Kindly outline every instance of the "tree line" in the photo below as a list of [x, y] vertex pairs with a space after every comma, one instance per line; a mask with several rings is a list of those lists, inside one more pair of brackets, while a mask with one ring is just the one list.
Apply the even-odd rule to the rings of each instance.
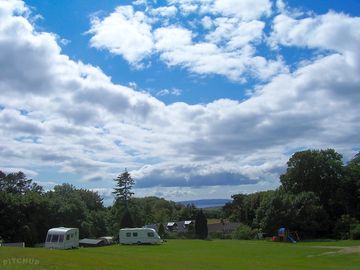
[[114, 191], [115, 199], [113, 205], [105, 207], [99, 193], [86, 189], [78, 189], [70, 184], [58, 185], [48, 192], [21, 172], [6, 174], [0, 170], [0, 241], [11, 242], [25, 242], [28, 247], [43, 242], [49, 228], [62, 226], [80, 228], [80, 238], [95, 238], [106, 235], [117, 236], [120, 227], [140, 227], [146, 224], [157, 224], [181, 220], [195, 220], [194, 235], [203, 239], [207, 237], [207, 224], [206, 215], [242, 223], [239, 234], [244, 236], [248, 232], [261, 231], [270, 235], [275, 235], [278, 228], [283, 227], [298, 231], [302, 237], [317, 238], [321, 237], [352, 238], [360, 238], [360, 153], [345, 165], [341, 155], [331, 148], [326, 150], [308, 150], [295, 153], [288, 161], [286, 172], [280, 176], [280, 185], [279, 189], [249, 194], [236, 194], [232, 196], [232, 201], [219, 210], [201, 212], [193, 205], [182, 205], [157, 197], [135, 198], [131, 190], [134, 182], [127, 170], [114, 179], [116, 184]]
[[108, 235], [118, 237], [119, 228], [128, 227], [124, 222], [125, 213], [131, 213], [131, 227], [141, 227], [145, 224], [161, 223], [176, 220], [187, 220], [195, 218], [197, 209], [194, 205], [180, 205], [164, 199], [155, 197], [135, 198], [127, 195], [125, 205], [122, 197], [117, 197], [112, 206], [105, 207], [101, 196], [96, 192], [86, 189], [78, 189], [70, 184], [63, 184], [55, 186], [53, 190], [45, 192], [43, 188], [29, 179], [21, 172], [6, 174], [0, 170], [0, 241], [9, 242], [25, 242], [27, 247], [44, 242], [48, 229], [54, 227], [75, 227], [80, 229], [80, 238], [95, 238]]
[[353, 238], [360, 238], [360, 152], [350, 162], [344, 164], [341, 155], [331, 148], [326, 150], [309, 150], [297, 152], [289, 159], [285, 173], [280, 176], [280, 187], [276, 190], [246, 194], [237, 194], [232, 196], [232, 202], [225, 205], [222, 210], [223, 217], [246, 225], [253, 229], [260, 230], [270, 235], [276, 235], [277, 230], [282, 226], [297, 231], [304, 237], [310, 238], [329, 237], [342, 239]]

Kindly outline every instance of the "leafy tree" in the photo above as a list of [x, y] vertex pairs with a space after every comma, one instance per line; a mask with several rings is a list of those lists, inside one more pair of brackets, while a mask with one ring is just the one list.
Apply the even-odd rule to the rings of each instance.
[[19, 194], [8, 193], [0, 190], [0, 230], [2, 238], [6, 242], [10, 242], [23, 241], [23, 240], [19, 233], [21, 227], [24, 223], [23, 222], [25, 218], [21, 208], [20, 209], [21, 203]]
[[130, 213], [128, 209], [129, 208], [125, 208], [125, 210], [121, 220], [120, 227], [123, 228], [130, 228], [134, 227], [134, 223]]
[[349, 215], [359, 220], [360, 220], [360, 152], [345, 166], [345, 176], [342, 182], [340, 192], [340, 199], [345, 209], [344, 211]]
[[231, 221], [236, 222], [240, 222], [249, 226], [253, 226], [253, 223], [256, 216], [256, 211], [260, 206], [262, 200], [267, 197], [273, 195], [274, 191], [266, 191], [262, 192], [258, 192], [251, 194], [237, 194], [232, 196], [233, 201], [224, 205], [223, 209], [224, 215]]
[[325, 150], [308, 150], [295, 153], [290, 159], [287, 164], [288, 166], [286, 173], [280, 176], [282, 187], [286, 192], [297, 194], [303, 192], [312, 192], [319, 197], [321, 205], [322, 205], [333, 221], [334, 221], [341, 215], [342, 211], [338, 198], [337, 190], [340, 188], [341, 180], [343, 178], [344, 172], [342, 156], [333, 149], [329, 149]]
[[354, 240], [360, 240], [360, 223], [356, 223], [358, 224], [353, 224], [353, 225], [350, 230], [350, 238]]
[[199, 239], [206, 239], [208, 235], [208, 232], [207, 219], [205, 215], [201, 209], [197, 214], [195, 220], [195, 233]]
[[276, 191], [273, 195], [263, 200], [256, 214], [256, 222], [263, 231], [274, 235], [280, 227], [285, 227], [290, 229], [299, 231], [304, 236], [316, 236], [325, 233], [328, 229], [328, 218], [326, 213], [321, 205], [317, 196], [311, 192], [302, 192], [298, 194], [291, 194], [280, 191]]
[[350, 237], [350, 231], [353, 224], [357, 224], [358, 222], [357, 220], [349, 215], [342, 215], [337, 221], [334, 230], [334, 236], [338, 239], [349, 239]]
[[21, 171], [14, 173], [5, 174], [4, 172], [0, 171], [0, 191], [2, 191], [10, 193], [18, 193], [22, 194], [29, 191], [32, 191], [36, 192], [41, 193], [43, 192], [43, 188], [37, 184], [32, 182], [32, 179], [27, 179], [26, 175], [22, 172]]
[[193, 220], [195, 218], [196, 212], [196, 208], [194, 204], [188, 204], [185, 206], [181, 206], [179, 209], [179, 214], [178, 219], [181, 220]]
[[163, 223], [160, 223], [158, 229], [158, 233], [160, 237], [164, 239], [166, 236], [165, 228], [164, 227]]
[[81, 199], [85, 204], [87, 209], [90, 210], [94, 211], [103, 210], [104, 208], [103, 204], [103, 200], [100, 195], [96, 192], [90, 190], [84, 189], [78, 189], [77, 192], [79, 195]]
[[127, 206], [130, 199], [134, 193], [131, 190], [134, 184], [134, 181], [129, 173], [128, 173], [126, 169], [125, 172], [120, 175], [115, 179], [113, 180], [116, 182], [116, 186], [113, 193], [114, 194], [117, 201], [121, 201], [122, 202]]
[[244, 224], [240, 224], [240, 226], [234, 231], [232, 236], [234, 239], [243, 240], [250, 240], [252, 237], [252, 231], [251, 227], [248, 226]]

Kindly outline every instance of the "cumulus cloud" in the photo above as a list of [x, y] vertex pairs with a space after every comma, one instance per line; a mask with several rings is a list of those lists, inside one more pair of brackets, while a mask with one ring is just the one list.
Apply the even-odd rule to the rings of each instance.
[[[5, 168], [19, 168], [37, 171], [37, 167], [48, 167], [61, 172], [74, 173], [87, 183], [103, 188], [112, 186], [112, 179], [126, 167], [137, 181], [137, 194], [163, 194], [172, 198], [179, 196], [189, 199], [196, 194], [231, 194], [241, 189], [248, 191], [263, 190], [278, 185], [278, 176], [284, 169], [285, 163], [291, 153], [300, 148], [322, 148], [333, 147], [343, 153], [352, 153], [354, 147], [359, 146], [360, 110], [359, 52], [357, 48], [360, 26], [357, 18], [332, 12], [324, 15], [300, 19], [292, 18], [282, 14], [275, 18], [271, 40], [279, 46], [304, 46], [315, 47], [326, 52], [291, 72], [275, 75], [266, 83], [257, 87], [249, 98], [243, 101], [223, 99], [204, 104], [191, 105], [180, 102], [167, 105], [149, 94], [136, 91], [132, 88], [116, 84], [99, 68], [72, 60], [61, 52], [56, 35], [37, 31], [27, 17], [28, 10], [21, 2], [14, 0], [0, 3], [0, 64], [3, 68], [0, 77], [0, 164]], [[233, 62], [239, 58], [232, 52], [224, 53], [217, 45], [216, 36], [208, 36], [213, 42], [195, 42], [191, 31], [177, 26], [158, 28], [155, 32], [156, 49], [168, 64], [181, 64], [198, 72], [215, 72], [213, 61], [237, 79], [247, 69], [264, 70], [255, 65], [270, 65], [268, 60], [250, 56], [239, 66]], [[261, 29], [261, 25], [254, 22], [245, 22], [249, 29]], [[331, 26], [336, 31], [325, 38], [323, 32]], [[127, 7], [130, 17], [143, 16]], [[308, 33], [317, 36], [317, 41], [304, 38]], [[260, 31], [248, 40], [254, 42], [260, 38]], [[230, 36], [223, 42], [230, 42], [234, 36]], [[178, 193], [174, 193], [174, 186], [179, 186]], [[218, 22], [217, 27], [228, 28]], [[218, 35], [223, 37], [222, 30], [218, 30]], [[139, 25], [146, 20], [138, 20]]]
[[215, 0], [213, 6], [213, 10], [227, 16], [233, 16], [238, 17], [244, 20], [250, 20], [257, 19], [261, 17], [270, 15], [272, 6], [271, 1], [267, 0], [240, 0], [242, 1], [234, 0]]
[[[143, 12], [135, 11], [132, 6], [120, 6], [109, 16], [102, 19], [98, 17], [94, 16], [91, 21], [91, 26], [89, 33], [93, 34], [90, 40], [90, 45], [95, 48], [100, 49], [106, 49], [116, 55], [120, 55], [130, 63], [135, 66], [139, 66], [140, 61], [151, 54], [153, 46], [151, 31], [151, 26], [148, 22], [146, 16]], [[164, 11], [157, 11], [164, 14], [170, 11], [162, 10]]]
[[180, 96], [182, 92], [182, 90], [177, 88], [173, 88], [171, 89], [163, 89], [157, 92], [156, 95], [157, 96], [164, 96], [169, 95]]
[[305, 47], [315, 49], [329, 50], [345, 54], [348, 54], [348, 60], [353, 59], [357, 64], [359, 59], [353, 58], [358, 56], [356, 52], [359, 46], [360, 40], [360, 31], [359, 27], [360, 23], [360, 18], [356, 17], [350, 17], [347, 15], [330, 11], [324, 15], [308, 17], [302, 19], [298, 19], [286, 14], [281, 14], [275, 17], [273, 24], [273, 31], [270, 38], [270, 42], [275, 46], [279, 45], [288, 46]]
[[[216, 74], [225, 76], [235, 81], [244, 81], [245, 73], [261, 79], [267, 79], [279, 72], [286, 70], [283, 65], [281, 59], [273, 60], [268, 60], [260, 56], [256, 56], [253, 47], [248, 45], [245, 40], [250, 38], [241, 38], [234, 36], [229, 38], [229, 47], [233, 47], [229, 50], [218, 46], [215, 44], [221, 40], [222, 35], [216, 32], [207, 37], [215, 42], [202, 42], [196, 43], [192, 41], [193, 34], [190, 30], [175, 26], [158, 28], [155, 32], [154, 36], [156, 44], [156, 48], [160, 53], [160, 58], [170, 66], [182, 66], [193, 72], [200, 74]], [[238, 47], [243, 44], [241, 48]]]
[[165, 17], [170, 17], [176, 15], [177, 11], [177, 8], [174, 6], [165, 6], [163, 7], [155, 8], [151, 10], [151, 14], [155, 16], [160, 16], [158, 15]]
[[[132, 65], [144, 67], [143, 60], [150, 55], [157, 56], [169, 66], [177, 66], [186, 69], [192, 73], [203, 75], [220, 75], [239, 82], [245, 82], [248, 77], [263, 80], [267, 80], [276, 74], [287, 71], [280, 58], [269, 59], [257, 54], [256, 45], [263, 41], [265, 23], [258, 20], [264, 15], [270, 15], [271, 3], [267, 0], [250, 1], [246, 0], [238, 1], [210, 1], [177, 0], [169, 2], [170, 6], [162, 6], [155, 8], [148, 8], [143, 11], [134, 11], [133, 6], [118, 6], [114, 12], [102, 19], [94, 18], [91, 23], [91, 28], [89, 32], [93, 35], [90, 41], [91, 46], [100, 49], [105, 49], [114, 54], [120, 55]], [[213, 18], [207, 15], [201, 18], [198, 23], [207, 31], [203, 38], [199, 38], [202, 34], [186, 27], [184, 22], [169, 19], [177, 13], [177, 7], [183, 12], [185, 17], [199, 9], [202, 13], [211, 14]], [[197, 21], [188, 24], [196, 29]]]

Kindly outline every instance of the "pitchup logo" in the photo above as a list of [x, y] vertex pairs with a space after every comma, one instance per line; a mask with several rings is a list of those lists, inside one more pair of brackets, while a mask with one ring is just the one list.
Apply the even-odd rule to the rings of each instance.
[[22, 258], [12, 257], [14, 258], [3, 259], [2, 261], [2, 265], [5, 266], [20, 264], [37, 265], [41, 264], [40, 263], [40, 261], [34, 258], [28, 258], [24, 257]]

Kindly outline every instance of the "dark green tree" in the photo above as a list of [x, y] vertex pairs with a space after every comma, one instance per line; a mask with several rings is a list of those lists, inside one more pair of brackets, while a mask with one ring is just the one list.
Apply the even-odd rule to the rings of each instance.
[[78, 189], [77, 192], [79, 195], [81, 199], [85, 204], [87, 209], [93, 211], [103, 210], [104, 208], [103, 204], [103, 200], [100, 195], [96, 192], [90, 190], [84, 189]]
[[342, 182], [340, 192], [340, 199], [344, 207], [344, 210], [346, 214], [351, 216], [359, 220], [360, 220], [360, 152], [345, 166], [345, 176]]
[[5, 174], [4, 172], [0, 171], [0, 191], [2, 191], [10, 193], [18, 193], [22, 194], [29, 191], [33, 191], [35, 192], [42, 193], [43, 192], [43, 188], [37, 184], [32, 182], [34, 180], [30, 179], [27, 179], [26, 175], [22, 172], [21, 171], [14, 173]]
[[166, 236], [165, 228], [164, 227], [163, 223], [160, 223], [158, 229], [158, 233], [160, 237], [164, 239]]
[[196, 214], [196, 208], [194, 204], [188, 204], [185, 206], [181, 206], [180, 210], [179, 208], [179, 213], [178, 220], [193, 220], [195, 218]]
[[113, 180], [116, 182], [116, 186], [114, 189], [113, 193], [115, 196], [116, 201], [122, 202], [123, 203], [127, 206], [130, 199], [134, 193], [131, 190], [134, 184], [134, 181], [131, 176], [125, 168], [125, 172], [120, 175], [115, 179]]
[[344, 175], [342, 156], [333, 149], [329, 149], [325, 150], [308, 150], [295, 153], [290, 159], [287, 164], [288, 166], [286, 173], [280, 176], [282, 187], [286, 192], [296, 194], [302, 192], [313, 192], [320, 200], [321, 204], [329, 215], [332, 221], [335, 221], [341, 215], [343, 210], [339, 201], [339, 196], [338, 191], [341, 185], [341, 181]]
[[197, 214], [195, 218], [195, 232], [196, 236], [200, 239], [206, 239], [208, 235], [208, 232], [207, 219], [205, 215], [201, 209]]
[[320, 236], [327, 232], [329, 228], [327, 215], [320, 203], [318, 197], [312, 192], [303, 192], [296, 194], [286, 193], [282, 191], [277, 191], [271, 196], [265, 198], [257, 210], [255, 223], [265, 232], [271, 235], [276, 235], [277, 230], [281, 227], [284, 227], [289, 229], [298, 231], [303, 236], [311, 237]]
[[129, 210], [127, 209], [129, 208], [125, 208], [125, 210], [122, 217], [120, 225], [121, 228], [130, 228], [134, 227], [134, 223]]

